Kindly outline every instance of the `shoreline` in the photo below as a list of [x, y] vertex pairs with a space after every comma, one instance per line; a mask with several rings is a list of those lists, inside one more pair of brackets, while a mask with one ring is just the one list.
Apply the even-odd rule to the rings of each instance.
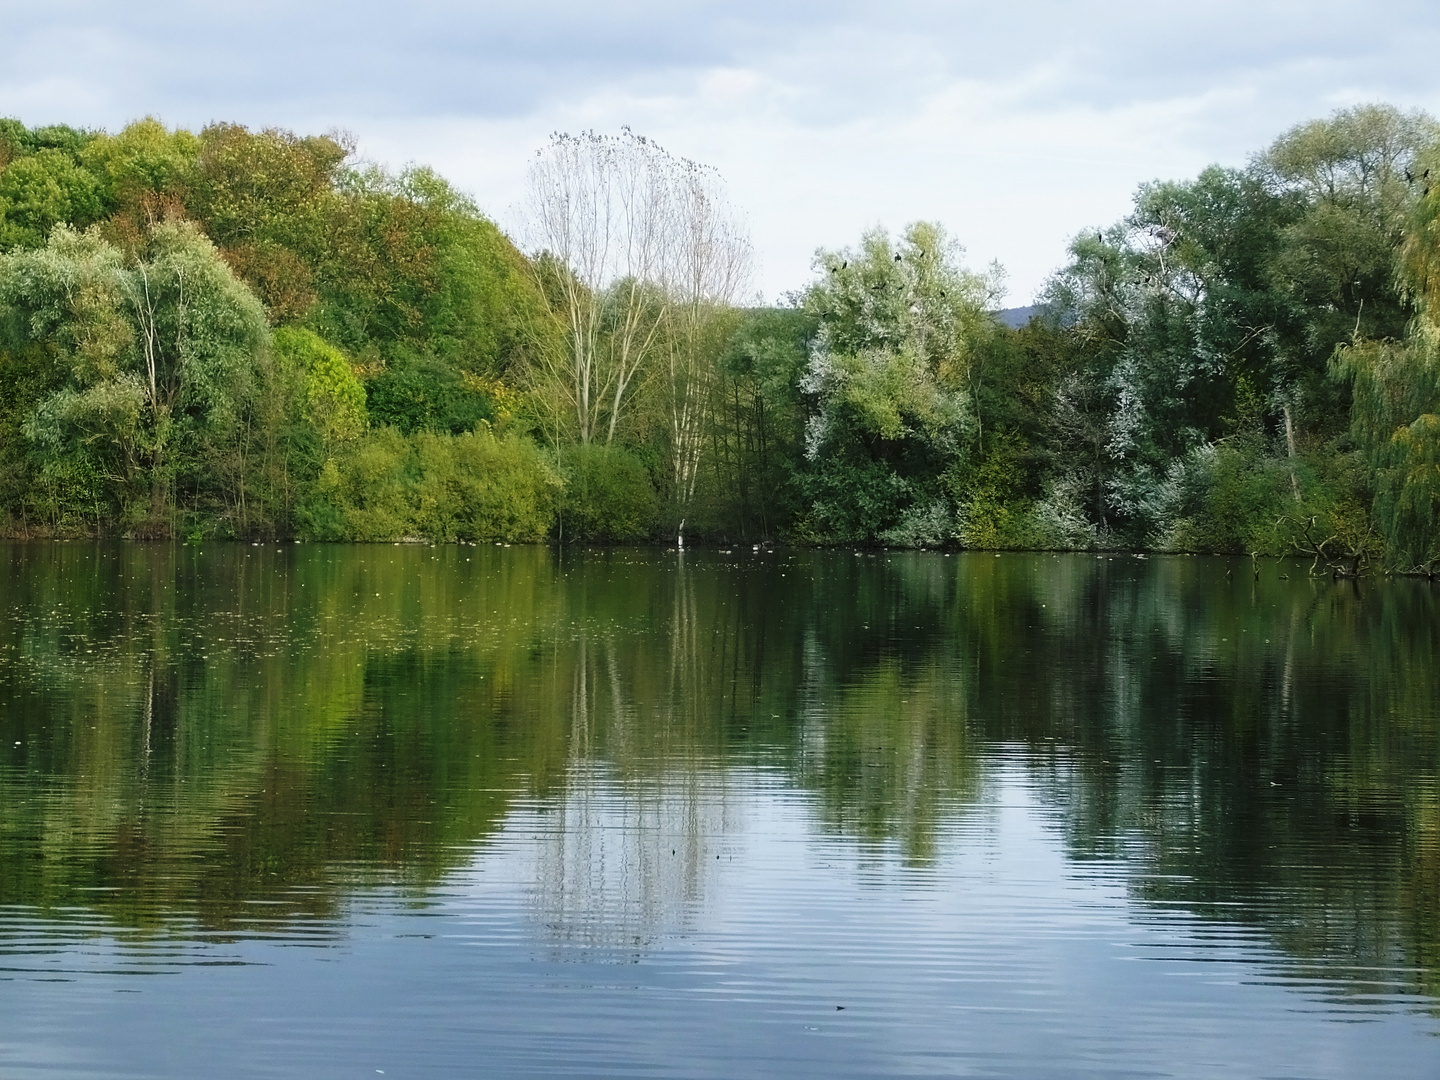
[[208, 545], [243, 547], [290, 547], [304, 545], [332, 548], [427, 547], [505, 547], [542, 548], [558, 552], [644, 550], [668, 554], [695, 552], [727, 555], [749, 553], [851, 551], [857, 556], [912, 554], [991, 556], [1018, 555], [1079, 555], [1101, 558], [1126, 557], [1139, 560], [1174, 558], [1209, 558], [1250, 562], [1258, 578], [1260, 562], [1303, 564], [1312, 561], [1307, 577], [1357, 581], [1364, 578], [1404, 578], [1434, 582], [1440, 578], [1440, 570], [1409, 569], [1401, 570], [1367, 565], [1357, 572], [1327, 565], [1326, 572], [1319, 572], [1308, 553], [1247, 553], [1146, 548], [1021, 548], [903, 547], [863, 544], [803, 544], [779, 541], [748, 542], [696, 541], [680, 546], [653, 541], [547, 541], [435, 540], [419, 537], [369, 541], [335, 541], [277, 538], [258, 540], [231, 538], [180, 539], [125, 536], [38, 536], [0, 533], [0, 545], [78, 544], [197, 548]]

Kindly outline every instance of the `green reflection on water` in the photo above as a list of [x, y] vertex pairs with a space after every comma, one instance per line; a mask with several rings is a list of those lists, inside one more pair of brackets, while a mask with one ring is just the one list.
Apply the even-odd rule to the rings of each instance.
[[[517, 805], [563, 806], [597, 766], [638, 804], [695, 800], [734, 775], [737, 800], [759, 775], [802, 794], [819, 829], [905, 867], [937, 867], [957, 821], [985, 806], [997, 760], [1019, 763], [1053, 806], [1073, 860], [1117, 867], [1136, 900], [1258, 929], [1319, 980], [1345, 971], [1362, 994], [1380, 969], [1408, 968], [1406, 989], [1440, 998], [1440, 697], [1438, 592], [1419, 582], [1336, 583], [1308, 578], [1303, 566], [1179, 558], [718, 553], [556, 552], [544, 548], [59, 546], [0, 546], [0, 905], [38, 910], [59, 923], [82, 914], [129, 933], [213, 934], [326, 925], [365, 883], [395, 883], [418, 898], [498, 831]], [[708, 825], [695, 815], [686, 865], [698, 866]], [[560, 845], [557, 860], [584, 858], [584, 847]], [[704, 891], [704, 874], [689, 873], [685, 895]]]

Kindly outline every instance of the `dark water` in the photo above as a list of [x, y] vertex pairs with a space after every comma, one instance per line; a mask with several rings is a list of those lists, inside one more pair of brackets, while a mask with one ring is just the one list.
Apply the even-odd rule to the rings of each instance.
[[1351, 584], [1308, 579], [1304, 567], [1189, 558], [693, 553], [488, 548], [0, 545], [0, 1077], [925, 1076], [1440, 1077], [1440, 588], [1410, 581]]

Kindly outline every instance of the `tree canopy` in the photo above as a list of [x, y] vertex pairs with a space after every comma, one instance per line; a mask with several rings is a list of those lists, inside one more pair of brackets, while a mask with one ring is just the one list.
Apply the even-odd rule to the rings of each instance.
[[7, 533], [232, 536], [632, 539], [683, 534], [725, 540], [980, 547], [1114, 547], [1294, 554], [1351, 574], [1373, 563], [1429, 574], [1440, 560], [1440, 130], [1427, 115], [1373, 103], [1296, 125], [1239, 167], [1210, 166], [1191, 179], [1142, 183], [1125, 218], [1075, 235], [1028, 325], [1012, 329], [996, 318], [1004, 273], [967, 267], [951, 232], [931, 221], [817, 252], [812, 280], [777, 308], [745, 308], [751, 241], [716, 172], [634, 133], [557, 135], [532, 159], [523, 250], [464, 194], [425, 166], [391, 172], [358, 162], [351, 138], [218, 123], [194, 132], [145, 117], [114, 133], [0, 121], [0, 519]]

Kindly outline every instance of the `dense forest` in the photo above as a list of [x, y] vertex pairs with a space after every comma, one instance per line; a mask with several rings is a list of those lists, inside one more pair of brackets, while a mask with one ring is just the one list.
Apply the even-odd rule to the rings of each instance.
[[724, 541], [987, 548], [1117, 548], [1301, 555], [1344, 574], [1375, 567], [1431, 574], [1440, 555], [1440, 128], [1430, 117], [1372, 104], [1294, 127], [1240, 168], [1209, 167], [1192, 181], [1143, 184], [1123, 221], [1078, 235], [1027, 325], [1009, 328], [996, 316], [1003, 276], [966, 268], [960, 247], [934, 222], [864, 234], [853, 247], [817, 252], [813, 280], [777, 307], [747, 306], [750, 242], [715, 173], [633, 134], [557, 136], [531, 162], [526, 232], [517, 243], [432, 170], [387, 171], [360, 162], [347, 138], [215, 124], [195, 133], [145, 118], [115, 134], [0, 120], [0, 531], [9, 536], [572, 542], [687, 537]]

